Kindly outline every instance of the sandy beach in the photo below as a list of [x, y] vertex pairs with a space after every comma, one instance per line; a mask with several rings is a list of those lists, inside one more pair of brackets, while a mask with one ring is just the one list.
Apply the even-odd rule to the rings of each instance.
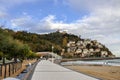
[[82, 73], [95, 77], [103, 80], [120, 80], [120, 66], [102, 66], [88, 65], [79, 65], [81, 66], [77, 65], [79, 66], [63, 66], [68, 68], [79, 72]]

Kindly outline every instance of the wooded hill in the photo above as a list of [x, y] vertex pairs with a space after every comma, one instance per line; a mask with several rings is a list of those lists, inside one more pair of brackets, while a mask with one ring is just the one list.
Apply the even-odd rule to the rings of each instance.
[[17, 39], [15, 39], [13, 38], [13, 34], [15, 34], [15, 32], [11, 30], [4, 29], [0, 28], [0, 60], [3, 59], [3, 65], [5, 62], [5, 58], [10, 59], [10, 60], [14, 58], [15, 62], [17, 61], [17, 57], [18, 58], [21, 60], [23, 60], [27, 58], [34, 58], [38, 56], [32, 51], [28, 45], [29, 44], [26, 44], [21, 41]]
[[[46, 34], [42, 34], [32, 33], [24, 31], [18, 31], [16, 32], [12, 30], [8, 29], [4, 29], [0, 28], [1, 31], [6, 32], [6, 34], [9, 34], [13, 39], [18, 40], [24, 44], [28, 44], [28, 45], [33, 52], [48, 51], [52, 51], [52, 46], [54, 46], [54, 52], [58, 53], [59, 55], [64, 47], [65, 51], [66, 53], [67, 51], [67, 43], [70, 41], [75, 41], [84, 40], [77, 36], [72, 34], [64, 33], [58, 31], [51, 33]], [[109, 49], [105, 47], [107, 51]]]
[[[11, 35], [15, 38], [13, 39], [17, 39], [23, 42], [24, 43], [26, 43], [31, 47], [32, 51], [36, 52], [45, 51], [52, 51], [52, 46], [54, 46], [54, 52], [59, 53], [61, 52], [62, 48], [63, 48], [67, 45], [67, 41], [71, 40], [76, 40], [74, 41], [81, 39], [76, 36], [71, 34], [64, 34], [57, 31], [52, 33], [46, 34], [40, 34], [30, 33], [23, 31], [19, 31]], [[65, 42], [66, 40], [66, 43], [63, 42]]]

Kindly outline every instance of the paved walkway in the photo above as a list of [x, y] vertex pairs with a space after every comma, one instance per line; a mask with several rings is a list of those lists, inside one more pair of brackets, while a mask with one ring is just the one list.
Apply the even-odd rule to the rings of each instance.
[[98, 80], [98, 79], [88, 76], [84, 74], [73, 71], [74, 70], [67, 69], [63, 67], [53, 63], [47, 60], [43, 60], [39, 62], [36, 67], [31, 80]]

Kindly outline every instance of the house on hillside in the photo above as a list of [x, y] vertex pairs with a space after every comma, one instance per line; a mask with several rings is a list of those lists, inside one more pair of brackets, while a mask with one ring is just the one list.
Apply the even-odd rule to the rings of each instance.
[[77, 54], [81, 54], [82, 53], [82, 49], [77, 49], [75, 53]]
[[71, 53], [75, 52], [76, 48], [76, 46], [75, 41], [69, 41], [68, 45], [67, 43], [68, 50], [67, 48], [68, 53], [70, 53], [73, 52]]
[[100, 52], [100, 48], [98, 48], [94, 50], [96, 51], [94, 52]]
[[107, 57], [108, 56], [108, 52], [106, 51], [101, 51], [101, 57]]
[[99, 48], [103, 48], [102, 44], [99, 44], [98, 46]]
[[89, 50], [87, 49], [83, 49], [83, 53], [81, 54], [84, 54], [84, 58], [85, 57], [89, 55]]
[[98, 55], [100, 55], [99, 58], [100, 56], [103, 57], [108, 57], [109, 56], [108, 51], [102, 51], [104, 47], [101, 43], [97, 42], [97, 40], [90, 41], [92, 40], [88, 39], [84, 39], [86, 40], [81, 40], [76, 42], [74, 41], [69, 41], [69, 43], [67, 45], [67, 52], [73, 56], [78, 57], [89, 57], [94, 56], [98, 57]]

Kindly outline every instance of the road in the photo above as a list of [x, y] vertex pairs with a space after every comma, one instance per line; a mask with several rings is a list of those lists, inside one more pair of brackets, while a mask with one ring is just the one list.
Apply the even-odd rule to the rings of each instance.
[[100, 80], [98, 79], [97, 79], [93, 77], [80, 73], [74, 71], [63, 67], [54, 63], [51, 62], [47, 60], [43, 60], [39, 62], [36, 67], [32, 76], [31, 80]]

